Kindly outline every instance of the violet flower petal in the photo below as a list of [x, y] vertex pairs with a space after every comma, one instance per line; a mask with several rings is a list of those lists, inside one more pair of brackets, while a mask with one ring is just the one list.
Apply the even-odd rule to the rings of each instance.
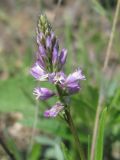
[[37, 60], [38, 65], [44, 70], [45, 70], [45, 63], [42, 56], [37, 52], [36, 54]]
[[58, 49], [57, 51], [56, 47], [54, 47], [52, 55], [52, 62], [54, 66], [57, 62], [58, 60]]
[[52, 45], [51, 37], [49, 35], [46, 39], [46, 48], [47, 48], [51, 49]]
[[78, 92], [79, 92], [80, 88], [81, 87], [77, 84], [73, 84], [75, 85], [67, 86], [67, 90], [69, 94], [74, 94]]
[[62, 72], [56, 72], [58, 73], [53, 72], [52, 74], [49, 74], [48, 78], [49, 76], [49, 81], [55, 84], [64, 84], [66, 77], [64, 73], [65, 72], [60, 71]]
[[56, 42], [53, 49], [52, 57], [52, 61], [53, 65], [56, 65], [58, 61], [59, 47], [58, 41], [56, 41]]
[[42, 88], [38, 87], [34, 89], [33, 93], [36, 97], [36, 99], [45, 100], [46, 100], [55, 95], [55, 93], [48, 89], [46, 88]]
[[30, 71], [30, 74], [35, 78], [38, 80], [43, 81], [47, 80], [48, 76], [48, 74], [40, 67], [39, 62], [38, 60], [33, 66]]
[[59, 57], [59, 66], [60, 64], [59, 68], [61, 69], [65, 63], [66, 62], [67, 54], [67, 50], [66, 49], [62, 49], [62, 50]]
[[51, 32], [50, 34], [52, 41], [54, 40], [55, 36], [54, 32]]
[[85, 80], [85, 76], [83, 75], [81, 70], [79, 69], [77, 70], [68, 76], [65, 83], [68, 84], [69, 83], [73, 83], [80, 80]]
[[59, 102], [57, 102], [53, 107], [45, 111], [44, 114], [45, 117], [56, 117], [59, 113], [59, 112], [63, 110], [64, 106]]

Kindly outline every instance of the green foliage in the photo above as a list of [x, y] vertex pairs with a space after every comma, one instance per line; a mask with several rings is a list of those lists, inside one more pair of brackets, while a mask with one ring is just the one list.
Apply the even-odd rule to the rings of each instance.
[[90, 160], [90, 136], [88, 134], [88, 149], [87, 160]]
[[[34, 106], [28, 97], [24, 94], [23, 89], [24, 88], [27, 92], [28, 93], [32, 92], [33, 84], [33, 80], [27, 77], [21, 78], [22, 77], [17, 77], [15, 78], [9, 79], [5, 81], [0, 81], [0, 91], [1, 89], [0, 96], [0, 111], [3, 112], [20, 112], [22, 113], [27, 117], [25, 118], [33, 116], [34, 110]], [[32, 95], [29, 94], [31, 98], [32, 100]], [[28, 111], [29, 108], [29, 113]]]
[[61, 150], [60, 144], [61, 142], [59, 138], [51, 138], [43, 136], [39, 136], [35, 138], [36, 141], [42, 145], [47, 145], [51, 147], [49, 148], [48, 148], [45, 154], [45, 159], [54, 158], [58, 160], [64, 160], [62, 151]]
[[[87, 86], [87, 87], [83, 89], [81, 93], [76, 95], [73, 97], [72, 98], [73, 102], [72, 100], [72, 105], [70, 106], [76, 106], [71, 108], [77, 116], [75, 116], [75, 119], [79, 119], [75, 121], [81, 121], [81, 124], [87, 127], [87, 128], [91, 128], [92, 124], [93, 126], [94, 117], [96, 109], [98, 98], [98, 89], [92, 86]], [[87, 136], [86, 139], [87, 141]]]
[[40, 144], [36, 143], [35, 143], [32, 148], [32, 150], [28, 156], [27, 160], [38, 160], [41, 154], [41, 148]]
[[[88, 145], [88, 159], [90, 154], [90, 141], [91, 135], [93, 128], [100, 86], [99, 85], [99, 81], [101, 77], [101, 70], [106, 46], [108, 37], [105, 34], [108, 23], [105, 27], [105, 31], [103, 29], [103, 35], [101, 32], [101, 27], [99, 27], [100, 22], [86, 20], [86, 14], [83, 19], [81, 18], [79, 23], [78, 28], [73, 26], [71, 19], [66, 19], [65, 28], [62, 28], [62, 35], [64, 30], [65, 36], [64, 40], [65, 44], [64, 47], [68, 49], [68, 56], [67, 63], [65, 67], [66, 74], [74, 70], [74, 67], [79, 66], [83, 68], [87, 80], [81, 84], [81, 92], [75, 96], [71, 96], [71, 111], [74, 121], [76, 125], [79, 136], [82, 143], [87, 149]], [[4, 70], [10, 74], [13, 74], [13, 76], [4, 81], [0, 81], [0, 112], [19, 112], [23, 114], [25, 118], [20, 122], [25, 126], [30, 127], [34, 126], [36, 103], [32, 94], [33, 86], [40, 85], [31, 78], [26, 71], [31, 65], [33, 50], [30, 45], [34, 46], [33, 39], [29, 45], [24, 56], [22, 63], [22, 67], [17, 70], [15, 66], [16, 60], [20, 57], [16, 53], [9, 57], [10, 58], [1, 56], [0, 65], [0, 71]], [[53, 99], [45, 103], [40, 102], [38, 106], [39, 108], [38, 121], [36, 126], [43, 134], [35, 138], [36, 142], [33, 147], [29, 155], [28, 160], [37, 160], [40, 155], [42, 154], [41, 151], [43, 147], [48, 145], [51, 146], [47, 148], [45, 153], [46, 159], [53, 158], [57, 158], [57, 160], [72, 160], [75, 151], [70, 148], [68, 150], [62, 142], [62, 146], [60, 141], [65, 140], [71, 144], [73, 143], [70, 131], [64, 122], [59, 117], [55, 119], [46, 119], [43, 117], [43, 113], [46, 107], [53, 105], [56, 100]], [[108, 112], [106, 107], [102, 113], [100, 119], [99, 129], [96, 146], [96, 160], [102, 160], [104, 143], [108, 143], [109, 147], [113, 145], [111, 144], [120, 139], [120, 106], [120, 97], [119, 82], [120, 78], [119, 74], [113, 76], [111, 81], [106, 81], [104, 90], [106, 94], [105, 106], [108, 106]], [[112, 15], [109, 11], [109, 14], [100, 4], [97, 0], [92, 0], [92, 8], [102, 17], [106, 18], [111, 23], [113, 16], [109, 17], [108, 16]], [[19, 151], [14, 144], [13, 141], [8, 139], [8, 146], [13, 149], [15, 155], [17, 160], [21, 160], [21, 157]], [[119, 46], [119, 34], [116, 33], [115, 36], [114, 48], [118, 54], [119, 57], [120, 44]], [[5, 22], [9, 19], [0, 11], [0, 19]], [[108, 139], [112, 137], [112, 143], [106, 141]], [[111, 62], [108, 70], [112, 68], [112, 62]], [[108, 119], [107, 124], [105, 127], [106, 119], [106, 115]], [[113, 64], [115, 66], [118, 62], [115, 61]], [[105, 131], [105, 141], [104, 140], [104, 129]], [[5, 63], [6, 68], [2, 66]], [[49, 88], [52, 86], [48, 86]]]
[[71, 153], [69, 151], [64, 144], [65, 143], [61, 143], [62, 151], [64, 155], [64, 160], [73, 160]]
[[98, 129], [98, 134], [96, 142], [95, 156], [95, 160], [103, 160], [103, 155], [104, 141], [104, 133], [106, 120], [107, 114], [107, 108], [108, 107], [104, 108], [101, 114], [100, 121]]
[[6, 145], [10, 152], [13, 154], [15, 159], [18, 160], [22, 160], [23, 159], [19, 150], [16, 145], [14, 141], [7, 133], [6, 131], [5, 133]]
[[98, 13], [103, 16], [106, 16], [106, 12], [104, 8], [102, 6], [98, 1], [99, 0], [92, 0], [94, 10]]

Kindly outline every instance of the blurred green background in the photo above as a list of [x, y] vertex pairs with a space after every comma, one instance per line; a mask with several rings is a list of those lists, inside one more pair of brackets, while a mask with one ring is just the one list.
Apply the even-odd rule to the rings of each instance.
[[[55, 99], [45, 102], [41, 102], [37, 103], [34, 96], [32, 94], [33, 88], [40, 84], [34, 80], [29, 73], [29, 70], [35, 60], [34, 56], [37, 48], [36, 43], [36, 32], [37, 20], [40, 13], [45, 13], [52, 24], [53, 28], [60, 40], [60, 48], [64, 47], [68, 49], [68, 57], [65, 69], [66, 73], [68, 74], [78, 67], [82, 68], [87, 80], [81, 84], [81, 92], [71, 98], [71, 103], [72, 115], [78, 131], [80, 139], [84, 147], [86, 154], [89, 154], [89, 150], [91, 142], [95, 116], [100, 86], [100, 80], [103, 78], [101, 72], [104, 61], [107, 46], [112, 26], [113, 18], [116, 4], [116, 0], [93, 0], [89, 1], [79, 0], [61, 0], [61, 4], [58, 6], [58, 0], [16, 0], [0, 0], [0, 130], [3, 135], [7, 132], [11, 137], [17, 147], [22, 154], [24, 158], [28, 156], [28, 160], [50, 160], [77, 159], [75, 153], [74, 142], [68, 127], [65, 124], [59, 117], [54, 119], [48, 119], [44, 118], [43, 113], [47, 106], [53, 106]], [[116, 30], [108, 68], [105, 77], [105, 85], [103, 93], [105, 98], [104, 106], [107, 106], [108, 111], [105, 129], [104, 146], [104, 160], [120, 160], [120, 87], [119, 83], [120, 79], [120, 17], [119, 17]], [[4, 160], [8, 159], [1, 147], [0, 150], [0, 159]], [[12, 146], [16, 153], [15, 146]], [[46, 87], [46, 82], [42, 84]], [[5, 139], [10, 138], [5, 136]]]

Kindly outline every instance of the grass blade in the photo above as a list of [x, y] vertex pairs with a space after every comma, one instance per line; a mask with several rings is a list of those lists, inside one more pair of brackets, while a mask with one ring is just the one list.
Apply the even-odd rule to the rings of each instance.
[[107, 107], [103, 109], [105, 110], [103, 110], [100, 118], [100, 122], [98, 130], [98, 134], [96, 146], [95, 155], [95, 160], [103, 160], [103, 154], [104, 140], [104, 135], [105, 125], [107, 113], [107, 108]]

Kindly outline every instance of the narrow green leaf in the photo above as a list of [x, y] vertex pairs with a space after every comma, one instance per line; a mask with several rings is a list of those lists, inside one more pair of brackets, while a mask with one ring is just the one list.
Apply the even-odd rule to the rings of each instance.
[[36, 138], [35, 136], [35, 141], [40, 144], [45, 145], [49, 145], [54, 146], [55, 144], [55, 140], [45, 136], [37, 136]]
[[29, 155], [27, 160], [38, 160], [41, 154], [41, 148], [40, 144], [36, 143], [35, 145], [34, 143], [32, 150]]
[[90, 138], [91, 138], [89, 134], [88, 137], [88, 158], [86, 159], [90, 160]]
[[105, 108], [104, 109], [101, 114], [100, 121], [98, 129], [98, 135], [96, 145], [95, 156], [95, 160], [103, 160], [103, 155], [104, 141], [104, 135], [105, 125], [107, 113], [107, 107]]
[[64, 144], [65, 143], [61, 143], [61, 147], [63, 152], [64, 158], [64, 160], [72, 160], [72, 157], [70, 153]]
[[101, 15], [104, 16], [106, 16], [106, 11], [105, 10], [100, 3], [96, 0], [92, 0], [93, 6], [95, 11]]

